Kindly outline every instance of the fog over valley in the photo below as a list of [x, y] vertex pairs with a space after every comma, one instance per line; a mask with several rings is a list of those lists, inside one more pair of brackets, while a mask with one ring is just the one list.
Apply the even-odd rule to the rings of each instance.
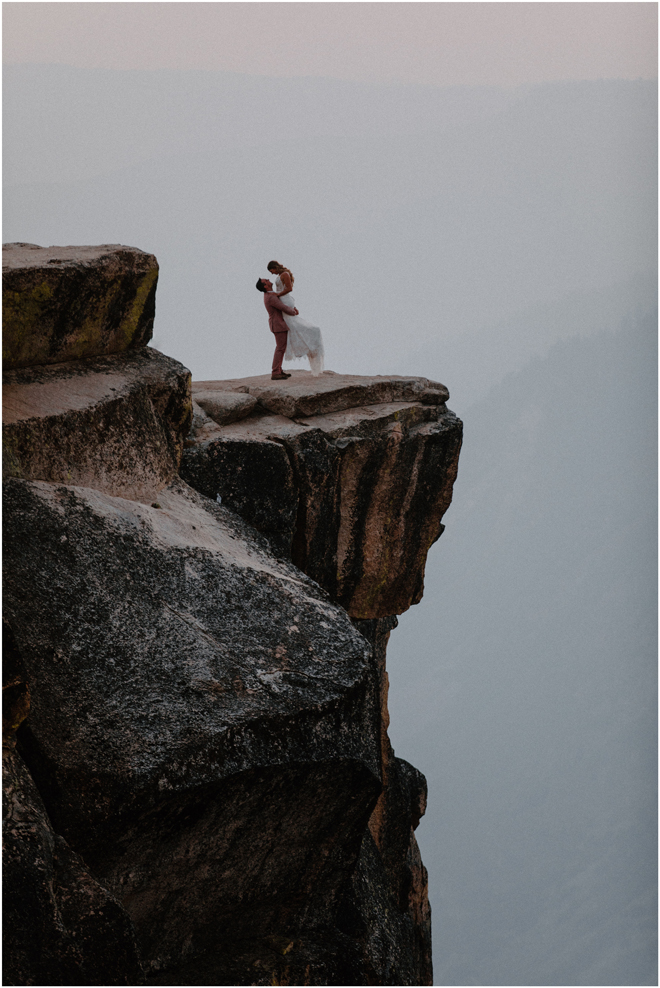
[[433, 883], [435, 977], [438, 984], [618, 985], [654, 982], [655, 895], [655, 755], [656, 459], [656, 312], [609, 333], [559, 342], [549, 353], [506, 379], [466, 412], [466, 435], [454, 496], [438, 551], [430, 553], [423, 602], [402, 616], [389, 644], [391, 736], [397, 752], [414, 758], [429, 780], [429, 827], [419, 829], [420, 846]]

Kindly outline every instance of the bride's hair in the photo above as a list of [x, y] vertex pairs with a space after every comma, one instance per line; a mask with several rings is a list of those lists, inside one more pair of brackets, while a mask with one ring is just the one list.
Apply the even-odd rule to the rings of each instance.
[[287, 272], [291, 279], [291, 283], [294, 284], [294, 277], [291, 271], [286, 267], [282, 265], [276, 261], [270, 261], [267, 266], [268, 270], [277, 274], [282, 274], [283, 272]]

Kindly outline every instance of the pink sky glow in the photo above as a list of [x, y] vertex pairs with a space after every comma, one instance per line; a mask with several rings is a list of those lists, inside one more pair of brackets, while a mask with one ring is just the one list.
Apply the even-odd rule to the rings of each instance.
[[556, 80], [657, 77], [657, 3], [468, 3], [249, 3], [132, 3], [31, 3], [7, 2], [3, 4], [4, 63], [61, 63], [78, 67], [124, 69], [201, 69], [274, 76], [320, 76], [369, 82], [400, 82], [438, 85], [475, 84], [515, 85]]

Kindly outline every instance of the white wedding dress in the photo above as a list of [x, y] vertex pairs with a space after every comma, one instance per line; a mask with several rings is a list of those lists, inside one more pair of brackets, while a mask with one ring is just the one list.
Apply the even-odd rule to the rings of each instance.
[[[283, 318], [289, 330], [285, 358], [285, 362], [308, 356], [312, 375], [317, 376], [321, 374], [324, 368], [324, 348], [320, 328], [308, 322], [299, 316], [292, 316], [283, 312]], [[282, 302], [292, 308], [296, 307], [295, 300], [291, 293], [281, 296]], [[277, 292], [283, 291], [285, 287], [278, 274], [276, 279], [275, 288]]]

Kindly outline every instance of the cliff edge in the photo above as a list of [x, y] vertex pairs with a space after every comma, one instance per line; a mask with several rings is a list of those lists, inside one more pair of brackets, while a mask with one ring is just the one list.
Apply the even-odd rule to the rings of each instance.
[[5, 984], [213, 984], [432, 985], [430, 923], [425, 873], [413, 833], [427, 804], [424, 776], [393, 753], [388, 738], [386, 643], [398, 615], [421, 598], [426, 552], [440, 534], [457, 469], [462, 424], [446, 406], [447, 390], [426, 378], [373, 378], [297, 372], [285, 383], [263, 378], [193, 383], [183, 365], [147, 347], [153, 321], [156, 261], [131, 247], [51, 248], [9, 244], [3, 265], [12, 331], [3, 374], [4, 554]]

